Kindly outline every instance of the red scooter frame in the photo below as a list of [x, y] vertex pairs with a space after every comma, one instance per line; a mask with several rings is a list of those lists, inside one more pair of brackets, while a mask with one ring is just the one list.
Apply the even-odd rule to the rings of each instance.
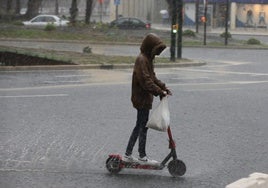
[[114, 174], [118, 173], [124, 168], [142, 169], [155, 170], [161, 170], [165, 167], [167, 162], [172, 158], [174, 158], [168, 163], [167, 167], [170, 174], [175, 177], [179, 177], [184, 175], [186, 171], [186, 166], [183, 161], [178, 159], [177, 156], [176, 149], [176, 145], [173, 139], [171, 131], [170, 126], [168, 126], [167, 133], [168, 133], [169, 141], [169, 146], [170, 152], [162, 162], [156, 165], [150, 164], [139, 163], [138, 161], [132, 162], [127, 162], [123, 161], [121, 155], [117, 154], [111, 154], [106, 161], [106, 167], [109, 172]]

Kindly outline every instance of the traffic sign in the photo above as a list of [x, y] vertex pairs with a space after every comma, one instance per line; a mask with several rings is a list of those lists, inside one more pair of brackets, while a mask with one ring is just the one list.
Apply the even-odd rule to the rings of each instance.
[[120, 5], [120, 0], [114, 0], [114, 5]]

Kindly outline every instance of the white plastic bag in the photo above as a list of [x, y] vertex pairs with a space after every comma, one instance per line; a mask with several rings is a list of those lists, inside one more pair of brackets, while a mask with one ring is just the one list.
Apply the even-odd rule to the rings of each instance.
[[168, 101], [167, 97], [163, 97], [163, 98], [158, 105], [152, 112], [150, 117], [147, 123], [146, 127], [160, 131], [161, 131], [165, 132], [170, 124], [170, 114], [168, 106]]

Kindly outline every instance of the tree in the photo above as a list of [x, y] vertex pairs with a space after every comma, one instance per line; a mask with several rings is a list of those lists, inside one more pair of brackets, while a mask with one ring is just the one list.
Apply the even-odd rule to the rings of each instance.
[[72, 2], [70, 10], [70, 21], [74, 26], [76, 22], [76, 19], [78, 12], [77, 4], [77, 0], [72, 0]]
[[37, 15], [38, 15], [40, 6], [41, 6], [42, 0], [28, 0], [27, 9], [27, 11], [25, 15], [26, 18], [31, 18]]
[[10, 14], [11, 12], [12, 6], [12, 2], [13, 4], [12, 0], [8, 0], [7, 3], [7, 4], [6, 8], [7, 6], [6, 10], [7, 14]]
[[55, 15], [58, 15], [59, 13], [59, 5], [58, 0], [55, 0]]
[[[166, 1], [168, 4], [169, 13], [173, 12], [172, 11], [172, 6], [173, 8], [172, 1], [173, 0], [166, 0]], [[170, 13], [169, 15], [171, 15]]]
[[86, 12], [85, 19], [85, 23], [88, 24], [90, 23], [90, 18], [92, 13], [93, 1], [94, 0], [86, 0]]
[[19, 15], [20, 14], [21, 4], [20, 0], [16, 0], [15, 13], [15, 14]]

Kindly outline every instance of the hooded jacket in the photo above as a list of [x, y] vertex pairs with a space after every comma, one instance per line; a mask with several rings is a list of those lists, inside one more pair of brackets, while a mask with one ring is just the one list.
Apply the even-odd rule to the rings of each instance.
[[165, 90], [167, 89], [164, 83], [157, 79], [154, 70], [153, 62], [155, 55], [159, 55], [166, 47], [166, 46], [160, 39], [157, 35], [150, 33], [144, 39], [141, 45], [140, 49], [140, 53], [136, 59], [133, 71], [132, 80], [132, 91], [131, 100], [134, 108], [139, 109], [151, 109], [153, 101], [153, 96], [157, 96], [162, 95]]

